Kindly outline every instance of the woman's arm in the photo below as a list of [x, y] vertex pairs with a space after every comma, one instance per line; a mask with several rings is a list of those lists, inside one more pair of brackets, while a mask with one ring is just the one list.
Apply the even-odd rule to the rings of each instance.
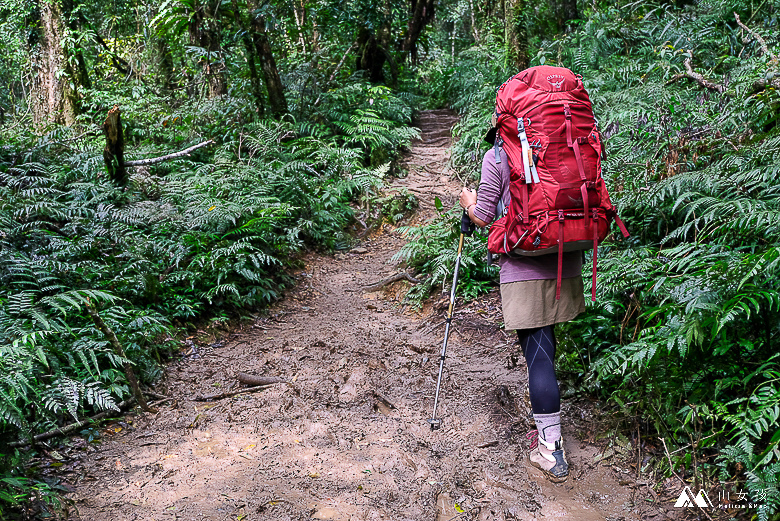
[[463, 189], [459, 197], [460, 204], [468, 213], [471, 220], [480, 227], [488, 226], [493, 220], [496, 214], [496, 208], [501, 199], [503, 178], [500, 167], [504, 167], [507, 160], [504, 154], [501, 156], [503, 163], [496, 163], [494, 155], [494, 149], [490, 148], [485, 154], [483, 158], [479, 188], [479, 193], [466, 188]]
[[460, 204], [462, 208], [467, 211], [469, 217], [477, 226], [482, 227], [488, 226], [488, 223], [475, 216], [474, 211], [477, 201], [477, 192], [465, 187], [464, 186], [459, 198]]

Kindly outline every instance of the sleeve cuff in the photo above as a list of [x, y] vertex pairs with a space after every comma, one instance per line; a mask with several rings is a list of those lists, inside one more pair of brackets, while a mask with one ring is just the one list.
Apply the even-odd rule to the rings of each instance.
[[492, 222], [494, 217], [494, 213], [483, 209], [478, 203], [474, 208], [473, 212], [475, 216], [484, 222], [488, 223]]

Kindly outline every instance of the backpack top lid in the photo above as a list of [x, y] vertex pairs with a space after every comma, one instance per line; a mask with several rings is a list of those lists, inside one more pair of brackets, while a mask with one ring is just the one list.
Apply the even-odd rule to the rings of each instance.
[[548, 92], [563, 92], [572, 91], [583, 87], [580, 78], [567, 68], [542, 65], [526, 69], [517, 74], [514, 78], [524, 83], [530, 88]]

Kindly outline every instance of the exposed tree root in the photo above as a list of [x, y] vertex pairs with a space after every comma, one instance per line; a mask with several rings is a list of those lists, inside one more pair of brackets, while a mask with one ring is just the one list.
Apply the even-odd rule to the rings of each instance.
[[364, 286], [358, 290], [352, 290], [354, 291], [371, 292], [379, 290], [385, 286], [401, 280], [407, 280], [415, 284], [419, 283], [421, 281], [409, 275], [407, 272], [400, 272], [396, 274], [369, 285]]

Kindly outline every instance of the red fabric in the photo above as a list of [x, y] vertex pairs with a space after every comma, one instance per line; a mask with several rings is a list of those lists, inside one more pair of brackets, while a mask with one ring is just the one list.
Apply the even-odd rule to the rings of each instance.
[[[616, 220], [622, 232], [628, 235], [610, 200], [601, 173], [602, 144], [588, 95], [580, 78], [565, 68], [542, 66], [524, 70], [504, 83], [497, 92], [498, 134], [502, 140], [510, 168], [510, 193], [512, 198], [506, 215], [491, 225], [487, 249], [494, 253], [528, 254], [544, 250], [546, 254], [559, 251], [559, 244], [568, 244], [567, 249], [591, 249], [607, 236], [612, 220]], [[525, 184], [521, 142], [518, 133], [518, 118], [523, 120], [528, 140], [538, 158], [536, 166], [540, 183]], [[563, 237], [564, 221], [566, 228], [565, 241]]]

